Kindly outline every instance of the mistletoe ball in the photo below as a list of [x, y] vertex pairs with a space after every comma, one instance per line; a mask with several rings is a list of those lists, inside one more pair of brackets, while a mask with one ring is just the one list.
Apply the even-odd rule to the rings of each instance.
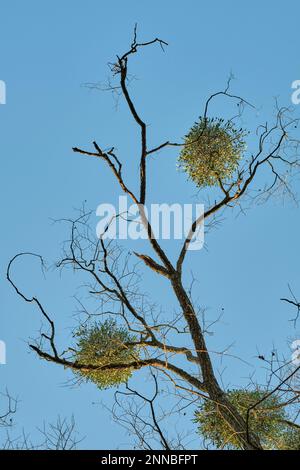
[[[101, 324], [97, 323], [91, 326], [83, 326], [76, 332], [77, 342], [76, 352], [74, 358], [76, 362], [87, 366], [87, 368], [81, 369], [76, 373], [87, 381], [93, 381], [100, 389], [104, 389], [125, 383], [130, 377], [132, 373], [132, 369], [130, 366], [126, 367], [138, 357], [138, 350], [133, 344], [135, 339], [125, 328], [121, 327], [113, 320], [108, 319]], [[89, 365], [94, 367], [89, 369]], [[103, 369], [106, 365], [108, 368]], [[117, 366], [111, 368], [109, 366]]]
[[224, 121], [223, 119], [215, 118], [200, 117], [199, 121], [195, 123], [188, 133], [185, 137], [184, 146], [179, 157], [179, 168], [186, 172], [189, 178], [199, 187], [216, 186], [220, 181], [229, 181], [238, 167], [244, 151], [246, 147], [245, 140], [246, 132], [242, 129], [236, 129], [231, 121]]

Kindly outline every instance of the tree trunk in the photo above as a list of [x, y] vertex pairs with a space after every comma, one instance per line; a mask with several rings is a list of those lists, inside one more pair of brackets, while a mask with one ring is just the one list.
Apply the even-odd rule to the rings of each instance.
[[206, 345], [202, 330], [197, 318], [196, 313], [184, 288], [180, 277], [177, 272], [171, 279], [172, 286], [179, 303], [181, 307], [192, 337], [203, 375], [203, 379], [209, 398], [219, 405], [219, 410], [222, 416], [232, 429], [232, 431], [238, 435], [243, 449], [248, 450], [262, 450], [258, 437], [247, 431], [247, 423], [228, 399], [226, 395], [219, 385], [214, 373], [211, 361]]

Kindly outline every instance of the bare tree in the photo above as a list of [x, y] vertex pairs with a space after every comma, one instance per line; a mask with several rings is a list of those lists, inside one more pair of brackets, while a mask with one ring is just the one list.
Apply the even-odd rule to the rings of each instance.
[[1, 394], [3, 399], [3, 410], [0, 416], [0, 428], [4, 437], [1, 436], [0, 450], [33, 450], [37, 449], [50, 450], [73, 450], [82, 439], [78, 438], [74, 417], [69, 420], [58, 417], [55, 423], [44, 424], [43, 427], [38, 429], [38, 433], [41, 438], [39, 442], [33, 442], [29, 434], [24, 430], [18, 432], [16, 420], [13, 419], [17, 412], [18, 399], [13, 397], [6, 389], [6, 392]]
[[7, 389], [6, 392], [1, 394], [4, 399], [3, 411], [1, 411], [0, 416], [0, 426], [1, 428], [5, 427], [6, 428], [12, 426], [13, 421], [13, 417], [16, 412], [17, 408], [17, 399], [11, 396]]
[[58, 417], [55, 423], [44, 424], [42, 428], [37, 428], [39, 438], [32, 439], [32, 437], [24, 430], [13, 434], [11, 431], [7, 431], [4, 439], [1, 445], [1, 450], [75, 450], [82, 439], [78, 438], [74, 419], [73, 417], [69, 420]]
[[298, 318], [299, 318], [300, 310], [300, 303], [294, 294], [290, 286], [289, 285], [290, 297], [291, 298], [282, 298], [281, 300], [293, 306], [296, 310], [296, 315], [291, 321], [293, 322], [294, 326], [296, 326]]
[[[155, 385], [154, 396], [146, 396], [128, 383], [125, 390], [115, 395], [120, 406], [120, 396], [129, 398], [133, 396], [147, 406], [151, 422], [140, 417], [139, 408], [131, 408], [125, 413], [127, 426], [129, 417], [135, 421], [133, 426], [141, 447], [150, 447], [147, 437], [149, 431], [159, 447], [166, 449], [173, 448], [172, 440], [163, 431], [154, 409], [154, 404], [160, 389], [159, 378], [173, 387], [180, 402], [187, 399], [187, 404], [195, 406], [202, 401], [211, 403], [241, 448], [249, 450], [264, 449], [259, 433], [253, 431], [249, 423], [263, 399], [258, 403], [250, 406], [246, 418], [232, 401], [218, 379], [213, 364], [213, 354], [221, 354], [226, 358], [226, 352], [209, 351], [206, 340], [206, 327], [201, 321], [198, 309], [194, 302], [190, 288], [186, 286], [185, 264], [192, 239], [201, 224], [213, 224], [216, 216], [229, 208], [243, 209], [242, 202], [267, 199], [276, 189], [292, 195], [287, 176], [299, 166], [298, 152], [299, 142], [293, 138], [292, 131], [299, 121], [292, 116], [290, 109], [277, 107], [275, 123], [271, 125], [265, 123], [256, 130], [257, 151], [244, 160], [230, 181], [225, 177], [219, 177], [217, 186], [211, 193], [213, 201], [202, 215], [194, 220], [180, 249], [175, 264], [157, 238], [144, 209], [150, 184], [147, 172], [148, 157], [170, 147], [184, 148], [187, 143], [167, 140], [154, 146], [149, 144], [147, 123], [134, 102], [128, 87], [128, 70], [130, 59], [146, 47], [157, 45], [164, 49], [168, 43], [158, 38], [145, 42], [138, 42], [136, 27], [130, 48], [110, 65], [113, 78], [118, 84], [110, 83], [108, 88], [122, 96], [126, 102], [129, 112], [140, 132], [140, 143], [138, 193], [129, 187], [123, 175], [123, 165], [113, 146], [106, 151], [94, 140], [91, 150], [73, 147], [75, 153], [95, 158], [108, 166], [117, 185], [138, 207], [142, 225], [146, 231], [152, 255], [141, 253], [128, 254], [115, 244], [106, 240], [104, 234], [98, 238], [94, 237], [89, 226], [89, 214], [83, 208], [78, 217], [66, 221], [70, 226], [70, 238], [65, 244], [63, 256], [57, 264], [58, 268], [70, 267], [84, 274], [89, 282], [86, 286], [87, 290], [97, 301], [97, 315], [114, 316], [128, 333], [126, 340], [123, 332], [118, 348], [124, 350], [124, 362], [111, 358], [103, 364], [82, 360], [76, 345], [68, 345], [60, 353], [56, 340], [56, 328], [51, 316], [37, 297], [24, 294], [13, 279], [12, 269], [17, 260], [25, 256], [34, 256], [43, 263], [43, 257], [32, 253], [21, 252], [10, 261], [7, 271], [7, 278], [18, 295], [38, 308], [48, 327], [30, 347], [41, 358], [72, 370], [78, 378], [95, 378], [99, 374], [107, 381], [118, 373], [133, 372], [142, 369], [149, 368]], [[141, 276], [139, 270], [142, 262], [143, 267], [162, 277], [167, 283], [177, 302], [179, 311], [173, 315], [170, 311], [166, 319], [161, 320], [157, 309], [140, 289]], [[230, 79], [225, 89], [210, 96], [205, 104], [203, 114], [204, 129], [208, 122], [211, 103], [220, 97], [236, 102], [240, 111], [231, 121], [240, 116], [244, 107], [251, 106], [245, 99], [230, 93]], [[266, 399], [271, 392], [294, 393], [289, 384], [292, 376], [281, 378], [278, 371], [272, 370], [272, 380], [277, 379], [280, 385], [273, 386], [270, 381], [266, 386]], [[82, 305], [86, 322], [94, 316]], [[290, 397], [287, 406], [298, 401]]]

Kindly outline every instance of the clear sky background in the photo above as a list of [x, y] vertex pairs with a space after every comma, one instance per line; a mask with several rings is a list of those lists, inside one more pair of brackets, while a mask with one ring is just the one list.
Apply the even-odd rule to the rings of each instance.
[[[94, 210], [100, 202], [115, 202], [120, 193], [108, 171], [101, 163], [71, 153], [72, 146], [89, 147], [94, 138], [104, 147], [115, 145], [124, 164], [128, 182], [134, 184], [138, 163], [136, 157], [137, 130], [122, 100], [117, 110], [111, 94], [87, 89], [83, 83], [105, 81], [109, 73], [107, 63], [126, 50], [130, 44], [134, 22], [138, 23], [140, 40], [148, 40], [158, 36], [170, 43], [164, 54], [157, 46], [133, 58], [131, 71], [138, 77], [131, 85], [138, 107], [149, 126], [151, 144], [156, 145], [166, 139], [179, 140], [201, 113], [205, 99], [213, 92], [223, 88], [231, 71], [235, 76], [231, 89], [255, 104], [258, 111], [246, 116], [250, 127], [274, 115], [274, 96], [283, 105], [291, 106], [291, 83], [300, 78], [299, 41], [300, 4], [297, 0], [240, 2], [231, 0], [214, 2], [165, 0], [148, 2], [124, 1], [107, 2], [98, 0], [74, 1], [2, 0], [0, 8], [1, 19], [0, 40], [0, 78], [7, 84], [7, 104], [0, 107], [1, 198], [1, 289], [0, 338], [7, 343], [7, 366], [0, 365], [0, 389], [6, 387], [21, 400], [16, 422], [30, 433], [45, 421], [53, 421], [58, 414], [67, 417], [74, 414], [80, 434], [87, 436], [81, 446], [85, 448], [114, 448], [130, 442], [123, 431], [111, 422], [110, 416], [99, 403], [111, 404], [111, 391], [100, 393], [93, 384], [70, 388], [67, 384], [71, 374], [56, 366], [41, 361], [28, 349], [27, 338], [35, 336], [40, 326], [38, 311], [18, 299], [5, 279], [6, 265], [17, 251], [32, 251], [43, 254], [50, 263], [58, 259], [61, 241], [67, 237], [66, 226], [52, 224], [51, 219], [74, 216], [74, 209], [86, 200], [88, 207]], [[234, 363], [226, 373], [226, 381], [232, 385], [240, 384], [259, 363], [255, 357], [259, 351], [266, 354], [274, 347], [288, 354], [288, 337], [300, 337], [289, 321], [293, 313], [279, 298], [288, 294], [288, 282], [299, 292], [299, 209], [293, 203], [274, 200], [265, 205], [251, 208], [245, 216], [236, 217], [228, 213], [221, 227], [207, 236], [207, 249], [190, 256], [187, 261], [199, 281], [197, 295], [212, 319], [224, 309], [224, 316], [209, 345], [218, 349], [235, 342], [232, 352], [250, 363], [250, 367]], [[76, 306], [73, 297], [76, 279], [50, 271], [46, 280], [41, 279], [39, 268], [35, 262], [24, 260], [15, 269], [16, 279], [28, 295], [37, 293], [58, 323], [62, 340], [69, 338]], [[176, 169], [176, 151], [162, 152], [150, 162], [151, 202], [194, 202], [195, 189]], [[155, 289], [155, 281], [147, 277], [147, 292], [167, 305], [171, 301], [163, 289]], [[228, 114], [227, 104], [221, 100], [215, 110], [220, 116]], [[170, 241], [171, 254], [175, 254], [176, 246]], [[300, 105], [295, 114], [300, 118]]]

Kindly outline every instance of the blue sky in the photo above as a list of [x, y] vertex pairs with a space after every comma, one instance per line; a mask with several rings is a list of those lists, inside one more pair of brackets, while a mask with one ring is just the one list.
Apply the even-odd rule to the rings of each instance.
[[[155, 47], [134, 58], [130, 66], [136, 78], [131, 85], [137, 104], [149, 126], [149, 140], [154, 146], [166, 139], [179, 140], [201, 113], [207, 96], [223, 88], [230, 73], [235, 75], [231, 90], [255, 104], [257, 109], [244, 120], [250, 128], [274, 115], [274, 97], [283, 105], [291, 106], [291, 83], [300, 78], [299, 43], [300, 2], [289, 0], [285, 2], [192, 1], [136, 2], [73, 1], [1, 0], [0, 77], [7, 85], [7, 104], [0, 106], [1, 198], [2, 202], [1, 259], [1, 295], [0, 338], [7, 343], [7, 366], [0, 365], [1, 388], [6, 387], [21, 400], [17, 422], [31, 432], [44, 421], [53, 421], [57, 415], [68, 416], [74, 414], [81, 435], [87, 435], [82, 446], [88, 448], [114, 448], [129, 441], [98, 403], [102, 400], [109, 404], [111, 392], [98, 392], [93, 384], [71, 389], [67, 384], [72, 375], [58, 367], [38, 360], [29, 350], [27, 342], [41, 326], [38, 312], [18, 299], [4, 278], [7, 262], [18, 251], [32, 251], [43, 254], [51, 263], [59, 257], [60, 242], [67, 237], [64, 225], [53, 225], [51, 219], [71, 216], [84, 200], [93, 211], [100, 202], [115, 202], [120, 193], [106, 168], [98, 162], [72, 153], [72, 146], [87, 147], [95, 138], [103, 147], [116, 146], [124, 163], [127, 180], [134, 185], [137, 168], [137, 130], [122, 100], [117, 109], [111, 94], [88, 89], [83, 83], [105, 81], [109, 73], [107, 63], [126, 50], [131, 40], [134, 23], [138, 23], [140, 38], [146, 40], [159, 36], [170, 44], [164, 53]], [[241, 356], [254, 366], [260, 366], [255, 358], [258, 349], [267, 354], [273, 346], [286, 352], [288, 337], [297, 335], [288, 321], [292, 313], [279, 299], [287, 294], [288, 282], [297, 290], [299, 283], [299, 210], [293, 203], [274, 200], [265, 205], [251, 208], [245, 216], [236, 217], [228, 213], [221, 227], [207, 235], [207, 249], [187, 258], [188, 266], [198, 278], [197, 295], [213, 318], [224, 308], [225, 315], [211, 340], [211, 346], [220, 348], [234, 342], [234, 353]], [[67, 339], [75, 322], [73, 296], [76, 279], [50, 272], [44, 282], [36, 264], [27, 260], [19, 263], [15, 271], [16, 278], [27, 293], [38, 293], [51, 313], [60, 323], [60, 334]], [[196, 190], [176, 168], [176, 151], [162, 152], [150, 162], [151, 202], [192, 202]], [[250, 369], [232, 367], [225, 379], [234, 384], [241, 383]], [[172, 301], [156, 288], [155, 280], [147, 277], [147, 290], [157, 300]], [[215, 112], [222, 116], [228, 113], [227, 103], [221, 100]], [[175, 254], [176, 245], [170, 243], [169, 249]]]

